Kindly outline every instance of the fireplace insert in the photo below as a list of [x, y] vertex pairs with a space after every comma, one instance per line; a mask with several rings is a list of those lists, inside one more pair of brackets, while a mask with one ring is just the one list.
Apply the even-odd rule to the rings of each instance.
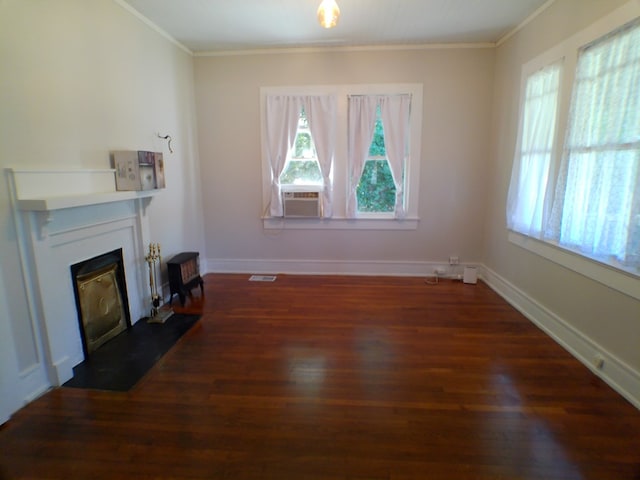
[[71, 273], [85, 358], [89, 357], [91, 353], [118, 334], [131, 327], [122, 249], [117, 249], [78, 263], [71, 266]]

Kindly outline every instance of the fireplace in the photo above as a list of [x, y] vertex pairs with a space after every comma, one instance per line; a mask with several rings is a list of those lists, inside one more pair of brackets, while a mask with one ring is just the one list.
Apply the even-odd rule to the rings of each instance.
[[[107, 290], [113, 292], [117, 285], [120, 298], [103, 295], [89, 304], [111, 316], [107, 326], [96, 328], [98, 339], [113, 329], [109, 325], [120, 324], [124, 310], [124, 328], [147, 316], [150, 299], [144, 247], [150, 243], [148, 207], [156, 191], [126, 192], [115, 190], [115, 174], [113, 170], [12, 170], [7, 171], [23, 272], [30, 321], [24, 323], [25, 333], [33, 336], [33, 349], [23, 352], [24, 359], [20, 375], [30, 398], [34, 398], [52, 385], [61, 385], [73, 377], [73, 368], [88, 358], [84, 335], [89, 328], [79, 321], [80, 304], [74, 289], [78, 287], [70, 271], [70, 266], [89, 262], [80, 274], [80, 282], [92, 279], [83, 275], [104, 268], [108, 270], [96, 273], [95, 286], [111, 282]], [[121, 249], [122, 261], [104, 261], [115, 249]], [[117, 268], [107, 268], [108, 263], [118, 264]], [[107, 298], [115, 298], [114, 303], [108, 303]]]
[[84, 355], [87, 359], [92, 352], [111, 339], [131, 326], [122, 249], [117, 249], [75, 264], [70, 267]]

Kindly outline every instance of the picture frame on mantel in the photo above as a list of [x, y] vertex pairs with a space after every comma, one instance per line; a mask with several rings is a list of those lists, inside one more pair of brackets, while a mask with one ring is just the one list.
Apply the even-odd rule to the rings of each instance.
[[165, 188], [164, 160], [162, 152], [140, 151], [115, 151], [111, 153], [112, 165], [116, 172], [116, 189], [120, 191], [135, 191], [159, 189]]

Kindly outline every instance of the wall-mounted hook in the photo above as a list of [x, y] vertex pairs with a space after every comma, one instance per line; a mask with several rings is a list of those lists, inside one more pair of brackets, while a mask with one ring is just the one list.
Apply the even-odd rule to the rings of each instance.
[[172, 150], [171, 143], [172, 139], [170, 135], [164, 135], [164, 136], [159, 133], [157, 133], [158, 138], [164, 139], [168, 141], [168, 148], [170, 153], [173, 153], [173, 148]]

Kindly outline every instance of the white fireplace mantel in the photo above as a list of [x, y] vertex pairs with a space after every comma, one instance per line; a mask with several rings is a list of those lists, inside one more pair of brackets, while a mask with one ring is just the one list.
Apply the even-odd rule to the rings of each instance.
[[27, 199], [18, 199], [17, 205], [20, 210], [27, 211], [50, 211], [69, 208], [121, 201], [132, 200], [151, 197], [157, 194], [158, 190], [148, 190], [150, 191], [122, 192], [123, 191], [95, 193], [91, 194], [47, 197]]
[[[146, 279], [145, 247], [149, 242], [149, 224], [146, 211], [151, 199], [159, 190], [137, 191], [116, 191], [114, 169], [71, 170], [31, 169], [8, 168], [6, 172], [14, 213], [14, 219], [32, 326], [42, 346], [41, 364], [33, 364], [20, 374], [35, 386], [60, 385], [73, 376], [72, 368], [84, 359], [71, 278], [69, 269], [72, 264], [118, 248], [123, 249], [130, 313], [132, 323], [147, 315], [150, 302], [149, 288]], [[44, 369], [46, 379], [39, 376]]]
[[[16, 209], [25, 212], [37, 212], [39, 234], [42, 239], [48, 235], [48, 226], [53, 220], [53, 213], [58, 210], [149, 198], [157, 194], [160, 190], [130, 191], [116, 191], [115, 169], [77, 169], [73, 170], [31, 169], [8, 168], [8, 172]], [[141, 205], [146, 210], [147, 202]]]
[[115, 169], [42, 170], [9, 168], [9, 171], [13, 179], [17, 209], [25, 211], [47, 211], [121, 201], [132, 200], [154, 196], [159, 190], [131, 191], [117, 191], [115, 187]]

